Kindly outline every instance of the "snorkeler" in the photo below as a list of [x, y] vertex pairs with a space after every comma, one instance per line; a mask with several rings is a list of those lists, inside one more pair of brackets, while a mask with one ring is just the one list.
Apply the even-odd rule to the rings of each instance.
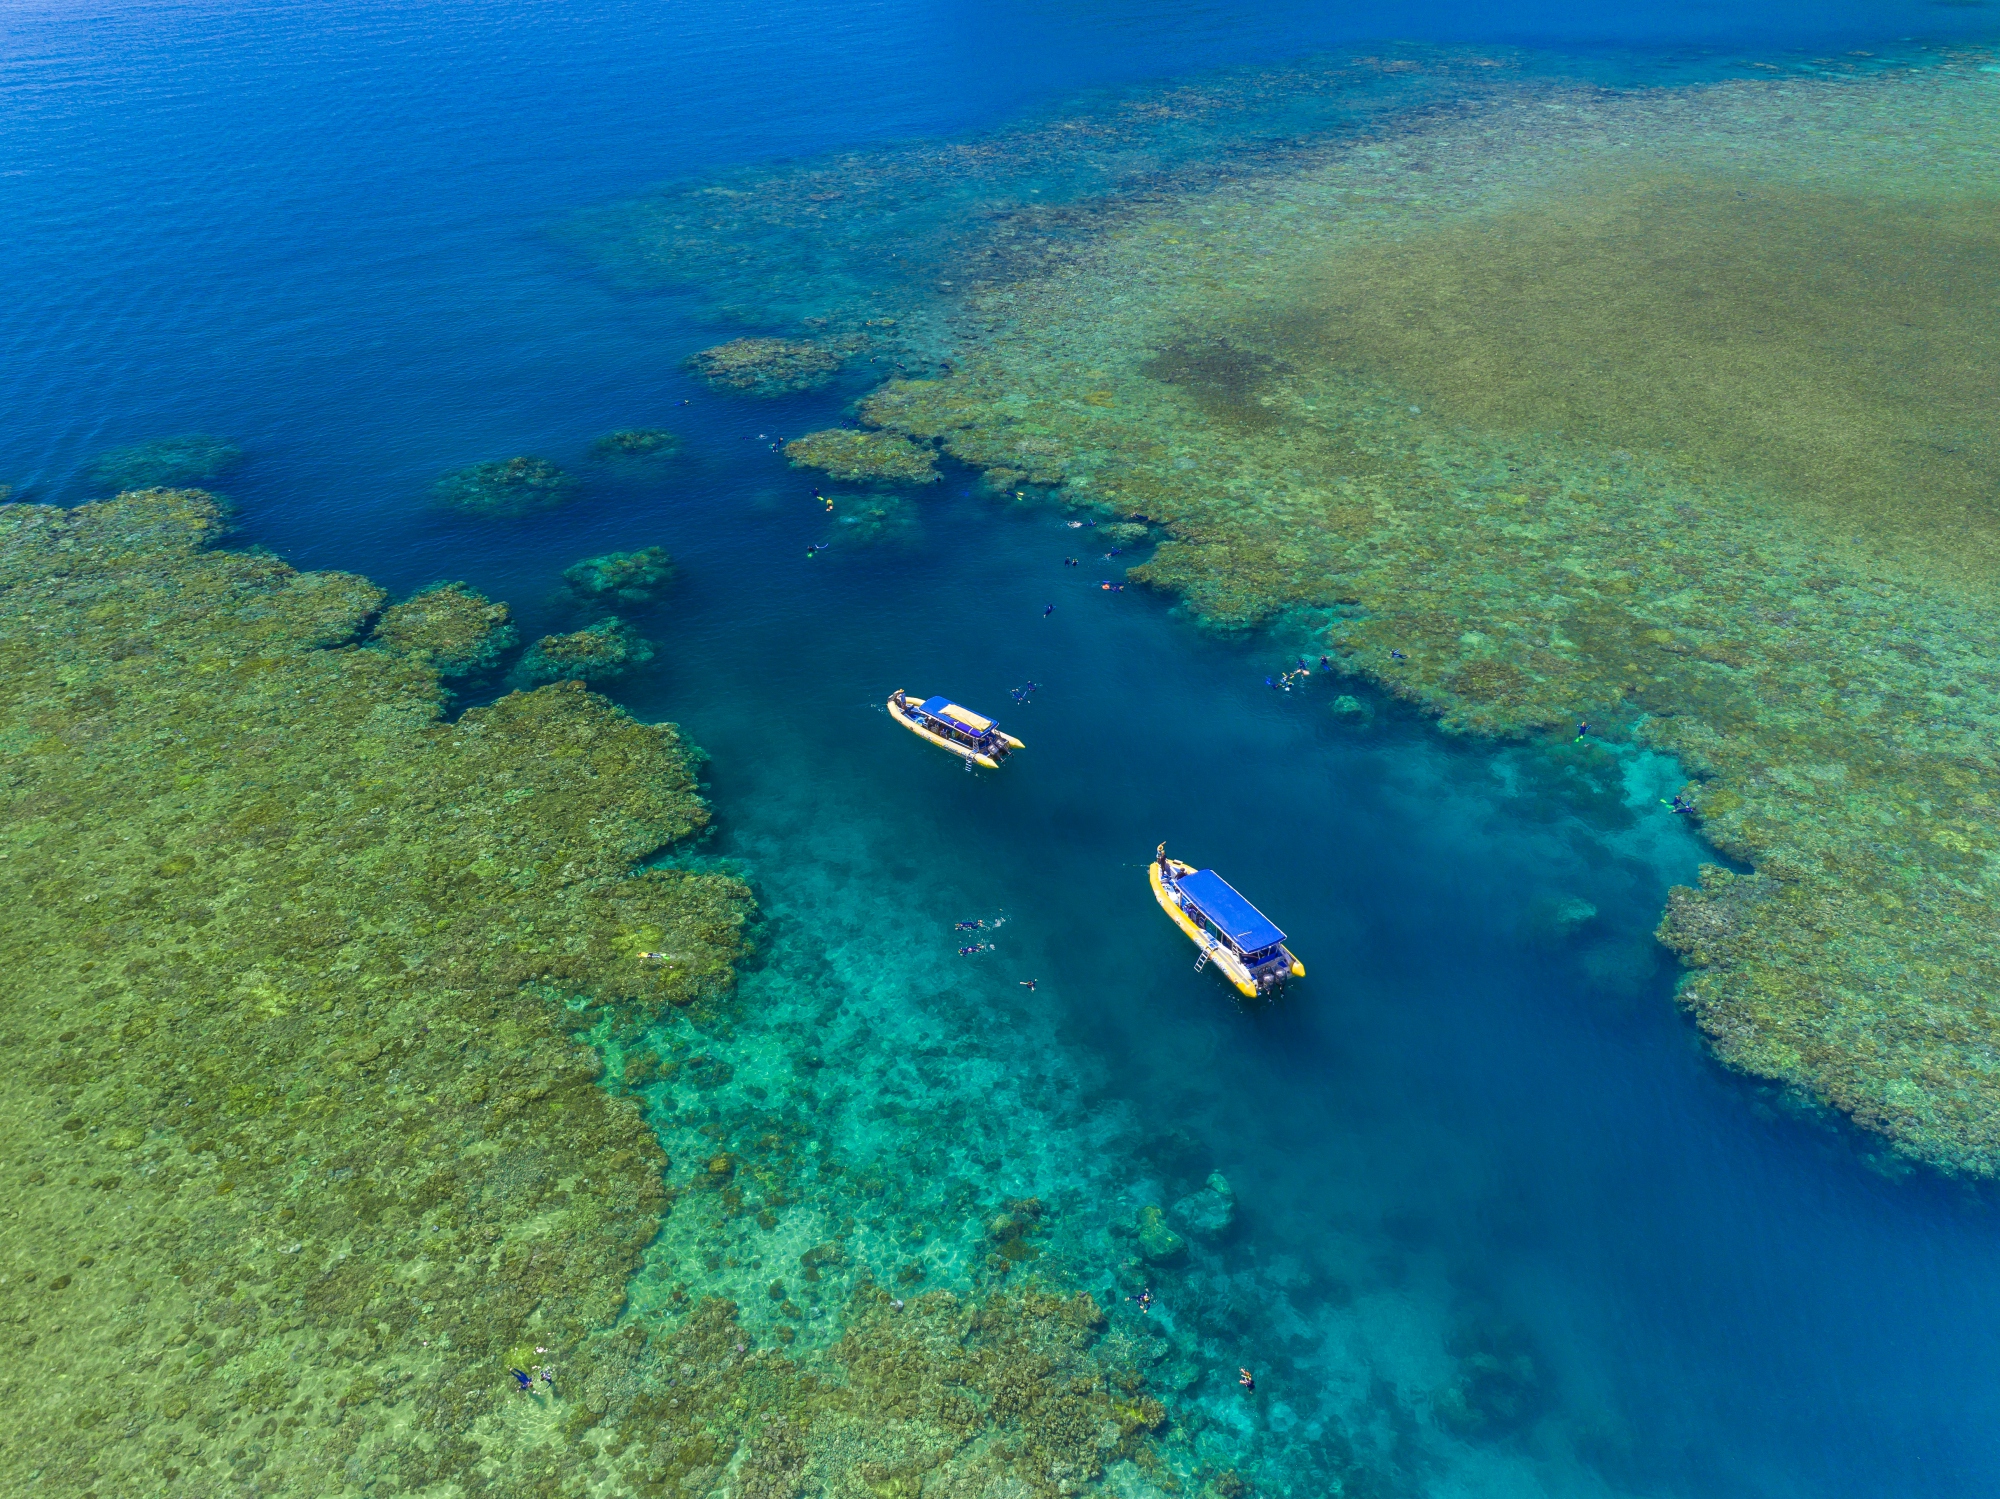
[[1032, 979], [1017, 982], [1019, 986], [1028, 988], [1032, 992], [1036, 990], [1037, 986], [1037, 981]]
[[1126, 1300], [1137, 1304], [1143, 1316], [1149, 1313], [1150, 1307], [1154, 1299], [1153, 1294], [1148, 1287], [1143, 1289], [1135, 1296], [1127, 1296]]
[[1589, 725], [1587, 720], [1579, 722], [1577, 733], [1573, 742], [1581, 742], [1589, 731]]
[[1251, 1371], [1240, 1366], [1238, 1384], [1247, 1392], [1255, 1392], [1255, 1378]]
[[987, 923], [982, 919], [976, 920], [962, 920], [954, 923], [954, 930], [962, 931], [977, 930], [983, 930]]
[[1055, 606], [1051, 603], [1047, 603], [1044, 608], [1043, 617], [1047, 618], [1055, 612]]
[[516, 1389], [522, 1393], [529, 1393], [532, 1389], [533, 1381], [530, 1375], [526, 1372], [517, 1368], [510, 1368], [509, 1372], [516, 1381]]

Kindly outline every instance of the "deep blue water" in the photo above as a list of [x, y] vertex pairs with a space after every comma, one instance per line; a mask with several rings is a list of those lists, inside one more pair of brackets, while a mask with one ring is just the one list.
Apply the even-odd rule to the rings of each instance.
[[[1071, 92], [1298, 56], [1369, 39], [1567, 49], [1562, 66], [1615, 82], [1710, 77], [1760, 59], [1994, 29], [1988, 9], [1876, 3], [1685, 5], [1608, 16], [1602, 6], [1107, 4], [922, 5], [327, 4], [14, 6], [1, 13], [0, 476], [22, 499], [82, 499], [86, 464], [105, 448], [191, 430], [226, 435], [249, 455], [227, 482], [247, 541], [404, 588], [456, 575], [514, 603], [530, 634], [548, 623], [561, 566], [612, 546], [664, 543], [681, 560], [682, 587], [647, 627], [662, 656], [619, 695], [638, 713], [679, 719], [712, 754], [719, 851], [745, 860], [784, 939], [935, 932], [872, 1002], [979, 1041], [998, 1064], [1053, 1088], [1047, 1152], [1016, 1135], [998, 1173], [1080, 1190], [1227, 1169], [1245, 1207], [1240, 1249], [1185, 1292], [1263, 1368], [1262, 1451], [1313, 1447], [1336, 1392], [1379, 1376], [1412, 1398], [1447, 1377], [1439, 1351], [1466, 1325], [1498, 1327], [1543, 1370], [1540, 1421], [1412, 1479], [1420, 1491], [1784, 1496], [2000, 1493], [2000, 1236], [1985, 1204], [1946, 1183], [1874, 1175], [1845, 1135], [1787, 1117], [1709, 1062], [1670, 1000], [1672, 974], [1649, 940], [1666, 885], [1690, 877], [1702, 853], [1656, 803], [1672, 767], [1588, 755], [1561, 765], [1442, 738], [1384, 705], [1336, 718], [1325, 680], [1283, 697], [1261, 687], [1280, 645], [1214, 641], [1138, 591], [1104, 595], [1058, 563], [1076, 545], [1059, 512], [975, 499], [957, 479], [918, 501], [916, 529], [898, 544], [846, 545], [767, 441], [838, 417], [843, 393], [751, 406], [694, 387], [679, 360], [723, 335], [694, 300], [613, 290], [548, 232], [569, 213], [665, 180], [788, 155], [995, 127]], [[1191, 960], [1144, 895], [1142, 863], [1157, 840], [1224, 869], [1289, 930], [1312, 975], [1282, 1007], [1247, 1016]], [[1003, 777], [967, 776], [890, 728], [877, 704], [894, 685], [995, 705], [1028, 679], [1044, 685], [1014, 722], [1031, 748]], [[425, 490], [443, 469], [531, 450], [588, 474], [586, 500], [550, 519], [473, 523], [433, 514]], [[592, 474], [581, 450], [606, 429], [659, 423], [687, 434], [687, 458], [647, 474]], [[1004, 909], [1011, 921], [984, 968], [952, 957], [949, 920]], [[760, 712], [774, 698], [825, 728], [813, 745], [772, 742]], [[1546, 913], [1569, 897], [1598, 908], [1580, 934], [1554, 935]]]

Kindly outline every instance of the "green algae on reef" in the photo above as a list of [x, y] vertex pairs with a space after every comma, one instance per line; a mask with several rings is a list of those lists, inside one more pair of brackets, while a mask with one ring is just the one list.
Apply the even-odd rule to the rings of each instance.
[[220, 438], [204, 434], [190, 434], [107, 451], [90, 466], [87, 479], [94, 491], [103, 494], [147, 488], [196, 485], [221, 477], [236, 467], [244, 459], [242, 449]]
[[371, 647], [414, 656], [428, 662], [441, 677], [453, 678], [491, 671], [518, 640], [506, 604], [490, 601], [460, 582], [432, 584], [384, 611], [368, 635]]
[[835, 479], [850, 482], [873, 480], [926, 484], [938, 480], [933, 450], [894, 433], [836, 428], [811, 433], [787, 443], [784, 450], [794, 467], [820, 468]]
[[531, 455], [471, 465], [446, 475], [434, 486], [434, 496], [441, 506], [470, 515], [516, 516], [564, 506], [576, 498], [579, 488], [574, 478], [546, 460]]
[[[1, 891], [11, 908], [0, 1012], [8, 1054], [0, 1128], [9, 1211], [0, 1218], [0, 1308], [11, 1330], [0, 1466], [55, 1493], [661, 1495], [679, 1492], [1070, 1495], [1108, 1470], [1152, 1471], [1163, 1410], [1144, 1390], [1141, 1349], [1075, 1288], [1022, 1277], [1001, 1254], [979, 1294], [883, 1287], [845, 1264], [844, 1227], [800, 1259], [801, 1279], [843, 1289], [832, 1338], [785, 1357], [655, 1237], [661, 1221], [754, 1216], [761, 1234], [786, 1211], [758, 1120], [716, 1119], [695, 1135], [711, 1153], [673, 1170], [625, 1089], [670, 1070], [628, 1055], [608, 1088], [585, 1035], [619, 1048], [675, 1022], [726, 1028], [750, 898], [735, 879], [646, 862], [704, 825], [690, 749], [671, 725], [642, 725], [573, 683], [515, 694], [448, 724], [432, 657], [369, 637], [383, 594], [360, 577], [296, 572], [273, 557], [206, 550], [221, 524], [208, 496], [160, 490], [72, 510], [0, 507]], [[676, 1280], [666, 1306], [634, 1306], [624, 1289], [638, 1265], [663, 1258]], [[718, 1070], [698, 1055], [669, 1065], [691, 1104]], [[507, 1370], [552, 1365], [557, 1384], [518, 1395]]]
[[601, 681], [614, 679], [651, 660], [655, 653], [650, 643], [623, 621], [611, 617], [569, 634], [544, 636], [533, 643], [509, 675], [511, 685], [528, 688], [542, 683], [570, 680]]
[[[690, 753], [672, 726], [644, 726], [576, 686], [516, 695], [446, 724], [437, 670], [417, 655], [353, 647], [383, 598], [366, 580], [203, 547], [220, 523], [207, 496], [160, 490], [72, 510], [0, 507], [0, 735], [4, 735], [6, 951], [4, 1148], [10, 1209], [0, 1227], [0, 1297], [12, 1328], [0, 1470], [38, 1474], [48, 1492], [210, 1493], [255, 1482], [264, 1493], [325, 1494], [451, 1481], [482, 1492], [481, 1464], [516, 1460], [523, 1438], [497, 1421], [502, 1351], [526, 1339], [561, 1366], [613, 1315], [661, 1206], [661, 1154], [637, 1114], [595, 1084], [595, 1059], [562, 1034], [567, 1003], [643, 1012], [700, 1001], [730, 984], [748, 893], [730, 879], [634, 865], [704, 824]], [[682, 958], [672, 969], [639, 956], [670, 945]]]
[[1179, 594], [1209, 623], [1242, 628], [1282, 617], [1316, 631], [1328, 652], [1466, 732], [1571, 735], [1578, 722], [1675, 753], [1693, 774], [1704, 834], [1755, 871], [1675, 891], [1659, 933], [1690, 965], [1679, 995], [1726, 1062], [1792, 1085], [1944, 1171], [2000, 1174], [2000, 1069], [1991, 1060], [2000, 968], [1990, 911], [2000, 871], [1995, 735], [2000, 716], [2000, 635], [1993, 611], [2000, 461], [1988, 413], [2000, 406], [1998, 77], [1973, 55], [1870, 76], [1622, 92], [1531, 84], [1373, 138], [1300, 152], [1289, 172], [1188, 193], [1108, 224], [1057, 276], [968, 296], [967, 320], [1000, 331], [964, 344], [945, 378], [890, 382], [861, 406], [870, 428], [942, 448], [1007, 485], [1025, 477], [1116, 513], [1161, 521], [1171, 536], [1133, 577]]
[[857, 346], [851, 341], [843, 345], [774, 338], [740, 338], [699, 351], [687, 360], [688, 367], [713, 388], [760, 396], [773, 396], [818, 388], [830, 381]]

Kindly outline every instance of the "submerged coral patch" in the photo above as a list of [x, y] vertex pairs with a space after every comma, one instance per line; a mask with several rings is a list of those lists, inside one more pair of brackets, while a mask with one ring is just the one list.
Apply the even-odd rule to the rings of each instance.
[[621, 619], [605, 619], [573, 633], [541, 637], [532, 644], [509, 674], [509, 683], [519, 688], [567, 680], [594, 682], [612, 680], [651, 660], [655, 653], [651, 644]]
[[639, 606], [656, 602], [675, 577], [675, 564], [665, 548], [654, 546], [630, 552], [611, 553], [585, 559], [565, 569], [562, 576], [568, 589], [581, 600], [608, 605]]
[[822, 469], [835, 479], [850, 482], [873, 480], [922, 483], [934, 482], [938, 477], [933, 450], [897, 433], [836, 428], [815, 432], [787, 443], [784, 450], [794, 466]]
[[830, 380], [852, 352], [852, 348], [811, 341], [774, 338], [739, 338], [698, 352], [687, 360], [689, 368], [712, 387], [748, 394], [768, 396], [818, 388]]
[[622, 429], [596, 439], [591, 446], [591, 456], [601, 459], [669, 457], [680, 451], [682, 444], [678, 435], [665, 429]]
[[576, 499], [579, 488], [575, 479], [553, 464], [532, 455], [475, 464], [444, 476], [434, 487], [434, 497], [441, 506], [471, 515], [508, 516], [528, 514], [565, 505]]
[[841, 541], [866, 545], [909, 542], [915, 539], [919, 528], [918, 507], [911, 500], [892, 492], [871, 492], [859, 494], [837, 494], [827, 497], [832, 501], [833, 536]]
[[460, 582], [432, 584], [384, 611], [369, 636], [369, 644], [380, 649], [421, 659], [431, 665], [442, 678], [465, 676], [493, 669], [518, 640], [506, 604], [490, 601]]
[[188, 434], [115, 449], [102, 454], [88, 469], [87, 480], [93, 490], [101, 494], [153, 488], [174, 488], [202, 484], [223, 476], [240, 464], [244, 455], [240, 448], [218, 437], [202, 434]]

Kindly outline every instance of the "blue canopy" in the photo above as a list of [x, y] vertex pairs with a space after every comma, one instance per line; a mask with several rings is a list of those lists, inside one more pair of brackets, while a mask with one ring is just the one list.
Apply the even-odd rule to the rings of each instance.
[[1254, 953], [1283, 943], [1285, 934], [1214, 871], [1205, 869], [1182, 876], [1176, 884], [1184, 899], [1219, 929], [1241, 952]]
[[997, 727], [993, 721], [986, 717], [940, 696], [926, 700], [917, 710], [926, 716], [983, 740], [990, 736]]

